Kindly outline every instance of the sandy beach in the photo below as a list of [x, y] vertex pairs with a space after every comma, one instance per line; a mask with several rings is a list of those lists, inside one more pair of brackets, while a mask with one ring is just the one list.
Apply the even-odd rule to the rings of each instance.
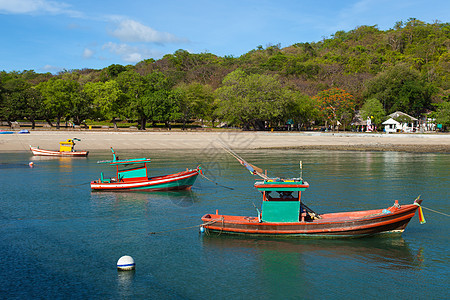
[[44, 131], [33, 130], [28, 134], [0, 134], [0, 152], [29, 151], [29, 145], [38, 146], [42, 149], [55, 150], [59, 149], [59, 142], [71, 138], [78, 138], [82, 140], [77, 142], [76, 149], [94, 151], [106, 150], [112, 147], [117, 150], [142, 150], [197, 149], [218, 148], [222, 142], [232, 149], [308, 149], [378, 151], [400, 151], [450, 153], [450, 134], [388, 134], [380, 133], [326, 132], [252, 132], [230, 131], [223, 132], [193, 131], [163, 131], [127, 132], [121, 131], [117, 132], [111, 131]]

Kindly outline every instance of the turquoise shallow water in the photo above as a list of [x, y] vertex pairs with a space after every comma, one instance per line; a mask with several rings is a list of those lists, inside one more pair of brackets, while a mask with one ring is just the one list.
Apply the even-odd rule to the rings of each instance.
[[[97, 160], [111, 159], [110, 152], [91, 152], [88, 158], [39, 158], [27, 153], [0, 153], [1, 200], [0, 205], [0, 255], [3, 267], [0, 277], [0, 294], [6, 299], [47, 298], [94, 298], [121, 299], [126, 298], [201, 299], [205, 298], [232, 299], [250, 297], [264, 299], [358, 299], [362, 298], [433, 299], [449, 298], [449, 218], [424, 209], [427, 224], [421, 225], [415, 215], [402, 236], [341, 240], [317, 240], [254, 238], [200, 235], [195, 225], [201, 224], [201, 216], [219, 209], [220, 213], [255, 216], [261, 201], [260, 195], [252, 186], [255, 178], [226, 153], [209, 150], [204, 152], [184, 151], [136, 151], [118, 152], [121, 158], [152, 157], [150, 173], [154, 175], [174, 172], [202, 164], [207, 176], [221, 185], [199, 178], [190, 192], [163, 192], [107, 193], [91, 192], [88, 182], [98, 178], [101, 171], [110, 176], [113, 170], [104, 165], [95, 164]], [[303, 176], [311, 185], [302, 195], [302, 200], [319, 213], [389, 207], [396, 199], [401, 203], [411, 203], [419, 194], [424, 199], [423, 206], [449, 214], [449, 195], [450, 155], [383, 152], [338, 152], [287, 150], [267, 151], [239, 151], [243, 157], [275, 176], [297, 176], [299, 160], [303, 160]], [[116, 262], [123, 255], [132, 255], [137, 265], [135, 272], [116, 272]], [[27, 167], [30, 160], [36, 164], [34, 168]]]

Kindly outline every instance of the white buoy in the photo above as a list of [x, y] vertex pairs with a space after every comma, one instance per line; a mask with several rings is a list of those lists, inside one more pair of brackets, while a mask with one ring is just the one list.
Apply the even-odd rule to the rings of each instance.
[[205, 228], [202, 226], [200, 226], [200, 233], [204, 233], [205, 232]]
[[134, 270], [135, 268], [135, 262], [133, 258], [131, 256], [125, 255], [120, 258], [117, 263], [117, 269], [120, 271], [125, 271]]
[[33, 168], [34, 164], [33, 162], [29, 162], [29, 167], [32, 168]]

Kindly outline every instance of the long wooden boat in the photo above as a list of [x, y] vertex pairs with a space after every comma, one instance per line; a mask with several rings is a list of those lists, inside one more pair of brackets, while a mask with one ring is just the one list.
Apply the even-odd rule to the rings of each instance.
[[98, 180], [91, 181], [91, 189], [98, 191], [156, 191], [179, 190], [189, 190], [195, 182], [196, 178], [202, 172], [200, 166], [192, 170], [188, 169], [184, 171], [173, 174], [152, 177], [148, 177], [147, 164], [152, 160], [145, 158], [129, 159], [121, 160], [117, 159], [115, 152], [111, 147], [113, 155], [113, 160], [105, 161], [100, 161], [97, 163], [106, 163], [116, 168], [116, 176], [111, 178], [104, 178], [103, 171]]
[[248, 168], [253, 174], [260, 175], [264, 180], [255, 182], [254, 187], [262, 193], [263, 199], [261, 212], [256, 216], [238, 216], [219, 214], [218, 210], [213, 214], [205, 214], [202, 218], [202, 231], [232, 234], [259, 235], [259, 236], [308, 237], [359, 237], [385, 233], [402, 233], [411, 219], [419, 208], [419, 216], [421, 223], [425, 223], [420, 205], [422, 200], [418, 198], [412, 204], [400, 205], [397, 201], [391, 206], [384, 209], [318, 214], [305, 205], [301, 199], [301, 193], [309, 187], [308, 183], [301, 178], [284, 179], [276, 178], [270, 178], [258, 171], [256, 167], [239, 158], [240, 162]]
[[77, 151], [74, 149], [75, 143], [75, 141], [80, 141], [80, 139], [74, 138], [72, 139], [68, 139], [65, 141], [60, 142], [60, 147], [59, 151], [41, 149], [38, 147], [34, 147], [30, 145], [30, 149], [32, 152], [34, 156], [53, 156], [76, 157], [87, 157], [89, 152], [87, 151]]

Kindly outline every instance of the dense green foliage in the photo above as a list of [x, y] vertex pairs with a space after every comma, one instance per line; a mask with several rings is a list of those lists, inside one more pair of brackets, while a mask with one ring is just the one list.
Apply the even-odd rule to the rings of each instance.
[[179, 50], [158, 60], [147, 59], [133, 66], [112, 65], [101, 70], [86, 69], [66, 71], [57, 75], [36, 73], [32, 71], [14, 72], [0, 72], [0, 119], [10, 122], [25, 119], [33, 122], [37, 119], [55, 122], [59, 128], [61, 120], [70, 120], [77, 125], [88, 119], [109, 121], [136, 122], [140, 129], [145, 129], [147, 123], [161, 122], [169, 126], [170, 122], [186, 123], [193, 120], [226, 123], [231, 126], [259, 129], [282, 126], [294, 122], [300, 128], [315, 124], [337, 123], [348, 124], [356, 112], [361, 109], [363, 117], [372, 116], [375, 123], [380, 124], [388, 114], [398, 110], [420, 118], [433, 111], [444, 124], [449, 118], [448, 104], [450, 92], [450, 24], [437, 22], [430, 24], [411, 18], [407, 23], [397, 22], [393, 29], [383, 31], [374, 26], [362, 26], [348, 32], [339, 31], [330, 37], [314, 43], [299, 43], [283, 48], [278, 45], [260, 46], [239, 57], [220, 57], [210, 53], [192, 54], [184, 50]]
[[436, 117], [436, 121], [438, 124], [442, 124], [443, 126], [450, 127], [450, 102], [444, 102], [437, 106], [439, 107], [434, 115]]
[[383, 110], [383, 106], [379, 100], [375, 98], [371, 98], [366, 100], [360, 111], [362, 120], [366, 120], [366, 119], [370, 118], [372, 123], [377, 124], [381, 124], [386, 114], [384, 108]]

